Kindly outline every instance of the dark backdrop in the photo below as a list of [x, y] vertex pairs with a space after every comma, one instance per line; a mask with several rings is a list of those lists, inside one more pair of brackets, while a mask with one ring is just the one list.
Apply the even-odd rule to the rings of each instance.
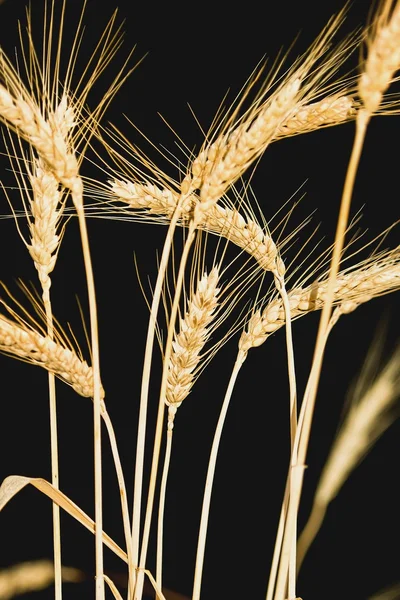
[[[123, 113], [158, 147], [177, 154], [176, 139], [166, 120], [189, 148], [200, 147], [203, 137], [188, 105], [206, 131], [227, 91], [231, 102], [259, 61], [289, 47], [300, 32], [291, 57], [305, 50], [341, 2], [255, 3], [165, 3], [88, 0], [86, 16], [87, 29], [81, 54], [82, 65], [114, 8], [119, 5], [119, 20], [125, 19], [126, 41], [119, 57], [110, 65], [108, 78], [114, 75], [130, 47], [137, 45], [130, 64], [147, 55], [118, 94], [104, 119], [112, 121], [171, 175], [177, 174], [124, 118]], [[264, 597], [285, 479], [289, 439], [284, 331], [279, 331], [260, 349], [252, 351], [238, 382], [226, 424], [219, 457], [210, 520], [203, 589], [203, 599]], [[306, 600], [363, 599], [399, 579], [397, 543], [399, 538], [397, 465], [399, 424], [395, 423], [354, 473], [331, 506], [322, 529], [305, 562], [297, 591]], [[126, 474], [128, 491], [132, 490], [136, 424], [147, 310], [137, 282], [134, 255], [147, 290], [147, 275], [154, 284], [159, 250], [166, 230], [161, 226], [90, 219], [89, 223], [99, 306], [102, 376]], [[230, 341], [209, 366], [178, 414], [166, 509], [165, 558], [165, 586], [190, 596], [202, 491], [213, 430], [236, 351], [235, 341]], [[323, 249], [332, 243], [342, 184], [352, 141], [353, 123], [276, 143], [264, 155], [252, 183], [267, 221], [293, 195], [297, 199], [305, 193], [288, 226], [295, 226], [315, 210], [311, 227], [297, 237], [299, 245], [318, 223]], [[388, 321], [385, 355], [389, 354], [400, 334], [397, 294], [374, 300], [343, 320], [336, 326], [327, 350], [315, 414], [300, 519], [300, 528], [307, 516], [318, 477], [338, 427], [347, 389], [359, 370], [377, 329]], [[11, 473], [50, 478], [48, 414], [45, 372], [0, 356], [2, 402], [0, 448], [1, 480]], [[371, 239], [398, 219], [398, 117], [378, 118], [370, 126], [355, 190], [352, 215], [362, 210], [361, 229], [369, 229], [364, 239]], [[88, 513], [93, 516], [92, 435], [92, 405], [62, 384], [58, 384], [61, 489]], [[52, 556], [51, 503], [34, 489], [25, 489], [2, 511], [0, 522], [0, 565], [4, 567], [25, 560]], [[85, 341], [75, 294], [82, 300], [87, 321], [81, 253], [76, 221], [69, 222], [53, 279], [54, 311], [63, 325], [69, 322], [84, 348]], [[94, 538], [68, 516], [62, 515], [63, 563], [83, 569], [89, 580], [80, 587], [65, 587], [65, 598], [93, 598]], [[21, 299], [15, 279], [37, 282], [30, 260], [11, 219], [1, 221], [1, 280]], [[104, 439], [105, 530], [123, 545], [118, 493], [106, 435]], [[293, 324], [299, 386], [303, 391], [311, 359], [319, 315], [313, 314]], [[9, 54], [18, 43], [17, 20], [24, 19], [24, 1], [6, 0], [0, 9], [0, 38]], [[370, 2], [353, 1], [343, 33], [366, 22]], [[106, 550], [106, 568], [112, 577], [124, 572], [123, 565]], [[158, 390], [155, 377], [149, 428], [151, 433]], [[81, 2], [68, 1], [71, 28]], [[105, 83], [100, 82], [90, 101], [94, 104], [105, 90]], [[43, 9], [41, 0], [31, 2], [35, 20]], [[105, 179], [94, 166], [88, 165], [84, 174]], [[2, 159], [4, 180], [10, 182], [6, 159]], [[399, 240], [394, 232], [386, 244], [393, 247]], [[52, 598], [51, 589], [31, 598]], [[0, 212], [10, 212], [3, 197]], [[155, 366], [160, 365], [159, 353], [155, 354]], [[148, 567], [153, 568], [152, 546]], [[357, 54], [349, 62], [356, 67]]]

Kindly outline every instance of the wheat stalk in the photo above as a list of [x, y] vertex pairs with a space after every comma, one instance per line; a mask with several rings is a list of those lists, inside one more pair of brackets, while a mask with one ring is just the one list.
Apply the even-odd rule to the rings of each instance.
[[[359, 81], [358, 91], [364, 103], [364, 108], [358, 111], [354, 141], [344, 183], [334, 242], [326, 295], [322, 310], [315, 347], [312, 365], [302, 407], [303, 415], [302, 423], [291, 458], [291, 470], [296, 476], [295, 487], [292, 486], [282, 543], [282, 551], [279, 567], [274, 600], [283, 600], [285, 594], [290, 546], [297, 516], [303, 482], [305, 461], [311, 429], [313, 415], [325, 348], [331, 320], [331, 313], [335, 295], [335, 290], [344, 244], [354, 185], [368, 124], [372, 113], [379, 107], [382, 97], [399, 65], [398, 35], [390, 35], [397, 32], [399, 27], [397, 20], [400, 14], [398, 2], [392, 16], [392, 33], [388, 29], [382, 30], [385, 40], [380, 48], [381, 60], [375, 60], [378, 55], [374, 53], [378, 47], [376, 41], [372, 44], [370, 53], [371, 59]], [[383, 10], [376, 20], [378, 32], [381, 24], [382, 14], [386, 16], [392, 1], [386, 1], [383, 6]], [[384, 56], [384, 50], [395, 56], [393, 63]], [[377, 81], [375, 90], [369, 79], [372, 75]]]

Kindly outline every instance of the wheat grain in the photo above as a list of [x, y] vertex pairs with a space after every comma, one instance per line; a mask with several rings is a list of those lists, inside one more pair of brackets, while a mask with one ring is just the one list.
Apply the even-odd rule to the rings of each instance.
[[215, 317], [218, 304], [218, 295], [220, 291], [218, 287], [219, 275], [218, 267], [214, 267], [209, 274], [204, 273], [198, 283], [196, 291], [188, 300], [184, 317], [180, 319], [179, 331], [174, 335], [173, 348], [168, 368], [166, 400], [168, 405], [180, 405], [190, 392], [201, 360], [201, 353], [205, 344], [211, 335], [210, 325]]
[[[0, 351], [19, 358], [25, 361], [42, 367], [51, 372], [68, 384], [81, 396], [93, 398], [94, 393], [92, 368], [84, 361], [79, 359], [74, 351], [23, 325], [14, 322], [0, 314]], [[101, 388], [101, 398], [104, 398], [104, 390]]]
[[358, 92], [363, 102], [366, 111], [370, 114], [374, 113], [380, 106], [384, 93], [391, 83], [396, 72], [400, 67], [400, 2], [396, 0], [384, 0], [376, 20], [371, 38], [368, 44], [368, 55], [364, 65], [364, 70], [359, 79]]
[[[369, 260], [362, 266], [338, 274], [334, 290], [334, 303], [339, 306], [342, 313], [352, 312], [359, 305], [381, 295], [397, 290], [400, 286], [400, 247], [374, 259]], [[275, 298], [262, 310], [256, 310], [251, 317], [247, 326], [247, 330], [242, 333], [239, 344], [239, 348], [244, 351], [260, 345], [274, 332], [285, 324], [285, 313], [281, 298]], [[322, 309], [326, 298], [328, 284], [326, 280], [317, 280], [305, 288], [299, 287], [292, 289], [288, 293], [292, 319], [298, 318], [312, 311]]]
[[301, 106], [286, 119], [278, 129], [275, 138], [281, 138], [306, 133], [325, 127], [337, 125], [346, 122], [355, 117], [357, 113], [355, 100], [352, 97], [344, 95], [340, 95], [325, 98], [316, 102]]

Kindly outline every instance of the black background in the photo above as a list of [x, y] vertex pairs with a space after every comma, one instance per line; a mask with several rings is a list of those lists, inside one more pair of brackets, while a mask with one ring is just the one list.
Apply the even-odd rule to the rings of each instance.
[[[94, 106], [130, 48], [137, 44], [131, 64], [148, 54], [117, 95], [106, 116], [174, 177], [176, 173], [124, 119], [125, 113], [152, 142], [177, 154], [176, 139], [158, 113], [168, 122], [189, 148], [199, 147], [203, 138], [188, 105], [206, 131], [227, 90], [231, 102], [256, 65], [265, 55], [274, 58], [281, 48], [287, 49], [299, 33], [291, 58], [306, 50], [333, 12], [341, 9], [341, 1], [260, 3], [250, 1], [235, 7], [232, 3], [142, 3], [88, 0], [85, 21], [87, 26], [81, 54], [82, 66], [116, 5], [126, 33], [124, 47], [89, 99]], [[225, 428], [219, 457], [211, 511], [202, 598], [264, 598], [286, 473], [289, 439], [284, 334], [282, 329], [260, 349], [252, 351], [240, 375]], [[364, 599], [399, 579], [398, 554], [398, 446], [399, 422], [392, 426], [345, 485], [329, 509], [325, 523], [308, 556], [299, 579], [298, 594], [307, 600]], [[133, 258], [135, 253], [143, 281], [155, 282], [157, 258], [166, 231], [163, 227], [90, 219], [89, 224], [99, 306], [102, 377], [126, 475], [128, 491], [132, 490], [137, 414], [147, 309], [137, 282]], [[165, 558], [165, 586], [187, 595], [191, 594], [197, 530], [209, 450], [218, 413], [236, 351], [235, 341], [229, 342], [209, 366], [177, 416], [166, 509]], [[261, 161], [252, 183], [266, 220], [303, 185], [295, 197], [307, 193], [292, 217], [293, 228], [314, 210], [313, 225], [299, 235], [299, 245], [317, 223], [323, 249], [332, 241], [343, 180], [352, 141], [352, 123], [273, 144]], [[389, 323], [384, 353], [389, 354], [399, 337], [398, 295], [394, 294], [366, 304], [336, 325], [326, 354], [311, 439], [300, 520], [304, 524], [319, 475], [338, 426], [346, 394], [383, 319]], [[0, 453], [1, 479], [13, 473], [50, 479], [46, 372], [0, 356], [2, 386]], [[362, 209], [361, 227], [368, 230], [365, 239], [371, 239], [398, 219], [398, 117], [377, 117], [369, 129], [354, 194], [352, 214]], [[92, 407], [89, 400], [78, 397], [63, 384], [58, 384], [61, 489], [88, 513], [93, 516]], [[0, 522], [0, 567], [35, 558], [52, 557], [51, 502], [33, 489], [26, 488], [2, 511]], [[75, 294], [85, 306], [84, 274], [76, 221], [70, 220], [53, 277], [54, 312], [63, 325], [69, 321], [83, 347], [85, 343]], [[94, 598], [92, 579], [94, 568], [94, 538], [68, 516], [62, 515], [63, 563], [83, 569], [89, 580], [80, 587], [65, 586], [65, 598]], [[1, 222], [1, 280], [21, 299], [15, 279], [37, 283], [30, 259], [10, 218]], [[104, 529], [123, 546], [118, 492], [107, 439], [104, 435]], [[299, 389], [304, 390], [319, 317], [315, 313], [293, 324]], [[17, 19], [24, 21], [24, 1], [6, 0], [0, 8], [0, 35], [4, 49], [11, 55], [18, 44]], [[354, 0], [342, 33], [366, 23], [371, 3]], [[71, 35], [81, 3], [69, 0], [66, 31]], [[113, 576], [124, 572], [123, 565], [105, 550], [106, 570]], [[155, 375], [149, 429], [153, 431], [158, 379]], [[40, 22], [42, 1], [32, 0], [33, 18]], [[88, 165], [84, 174], [105, 179], [105, 175]], [[396, 231], [388, 239], [388, 247], [399, 243]], [[8, 203], [2, 197], [0, 213], [9, 213]], [[7, 160], [2, 158], [4, 179], [8, 183]], [[52, 598], [51, 589], [31, 598]], [[349, 66], [357, 67], [358, 53], [349, 59]], [[160, 366], [159, 353], [155, 353], [155, 367]], [[153, 569], [152, 545], [148, 567]]]

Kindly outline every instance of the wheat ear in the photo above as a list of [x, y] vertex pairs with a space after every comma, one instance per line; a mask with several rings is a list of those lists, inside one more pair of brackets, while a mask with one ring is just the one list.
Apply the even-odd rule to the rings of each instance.
[[378, 14], [372, 29], [372, 34], [368, 42], [368, 54], [363, 66], [363, 71], [359, 80], [358, 91], [366, 111], [371, 114], [377, 111], [382, 101], [383, 95], [391, 83], [396, 72], [400, 67], [400, 2], [396, 0], [383, 0]]
[[318, 484], [310, 516], [298, 542], [298, 571], [306, 554], [321, 526], [329, 504], [337, 495], [346, 480], [378, 439], [389, 426], [395, 418], [390, 410], [400, 394], [400, 350], [398, 349], [372, 382], [368, 367], [368, 360], [366, 372], [362, 374], [361, 386], [357, 386], [356, 391], [359, 395], [353, 396], [350, 408], [340, 429], [325, 465]]
[[46, 119], [42, 114], [38, 106], [25, 89], [17, 74], [8, 62], [1, 61], [2, 75], [14, 91], [14, 97], [5, 86], [0, 84], [0, 117], [8, 126], [13, 128], [32, 145], [60, 183], [71, 191], [72, 199], [78, 215], [88, 292], [94, 377], [94, 429], [95, 451], [95, 490], [96, 532], [95, 536], [96, 558], [96, 600], [104, 600], [103, 560], [102, 531], [102, 488], [101, 457], [100, 368], [97, 323], [97, 312], [94, 281], [83, 203], [83, 185], [79, 173], [79, 165], [72, 148], [71, 130], [74, 124], [71, 118], [73, 111], [69, 111], [69, 103], [65, 94], [55, 111], [50, 109]]
[[[284, 272], [284, 265], [278, 257], [278, 250], [271, 236], [263, 230], [256, 220], [244, 216], [236, 209], [216, 204], [209, 208], [205, 219], [200, 225], [201, 229], [213, 233], [230, 241], [249, 254], [255, 259], [263, 270]], [[144, 215], [149, 213], [163, 217], [169, 220], [174, 213], [180, 195], [176, 192], [167, 188], [161, 188], [151, 183], [135, 183], [130, 180], [109, 180], [110, 194], [113, 199], [127, 203], [132, 209], [145, 211]], [[192, 212], [199, 201], [198, 196], [192, 194], [186, 198], [183, 206], [180, 224], [187, 226]]]
[[74, 188], [77, 184], [78, 166], [75, 156], [68, 148], [65, 138], [65, 133], [69, 128], [74, 126], [73, 113], [68, 106], [65, 95], [49, 121], [45, 119], [36, 105], [28, 95], [24, 96], [21, 92], [17, 97], [13, 97], [6, 87], [0, 83], [0, 118], [13, 127], [36, 149], [41, 157], [51, 169], [58, 181], [70, 189]]
[[194, 210], [206, 212], [243, 173], [250, 165], [266, 148], [275, 135], [279, 127], [295, 105], [301, 83], [300, 79], [293, 77], [278, 89], [263, 109], [252, 119], [239, 125], [232, 133], [224, 135], [198, 156], [192, 163], [191, 172], [194, 182], [192, 182], [193, 187], [200, 188], [200, 203]]
[[356, 103], [352, 97], [348, 95], [337, 94], [337, 95], [328, 96], [318, 101], [301, 106], [297, 109], [285, 120], [278, 129], [275, 136], [276, 139], [307, 133], [323, 128], [341, 124], [355, 118], [357, 113], [357, 107]]
[[162, 590], [163, 523], [166, 490], [172, 443], [174, 421], [177, 409], [190, 393], [197, 372], [201, 363], [201, 354], [205, 345], [211, 334], [211, 325], [215, 318], [218, 307], [218, 297], [220, 290], [218, 286], [220, 273], [218, 267], [214, 267], [209, 274], [204, 273], [197, 285], [196, 291], [188, 299], [184, 315], [180, 318], [179, 329], [175, 334], [172, 344], [172, 351], [168, 366], [167, 382], [165, 403], [168, 407], [167, 444], [160, 493], [158, 520], [157, 567], [157, 584]]
[[[334, 303], [341, 307], [342, 312], [349, 313], [360, 305], [372, 299], [399, 289], [400, 285], [400, 247], [396, 249], [368, 259], [365, 263], [339, 273], [334, 290]], [[250, 348], [260, 346], [271, 335], [284, 325], [285, 319], [284, 307], [281, 299], [277, 298], [269, 302], [263, 310], [256, 310], [251, 317], [247, 326], [247, 331], [243, 332], [239, 342], [240, 349], [247, 352]], [[289, 302], [291, 310], [291, 318], [296, 319], [313, 311], [322, 309], [326, 300], [328, 287], [328, 279], [318, 280], [303, 288], [298, 286], [288, 292]]]
[[[80, 359], [74, 351], [35, 331], [22, 324], [18, 324], [0, 314], [0, 351], [18, 358], [26, 362], [40, 366], [52, 373], [68, 384], [81, 396], [93, 398], [94, 392], [94, 376], [92, 368], [88, 366], [86, 362]], [[104, 399], [104, 391], [101, 387], [101, 398]]]
[[327, 56], [327, 52], [331, 39], [343, 20], [344, 10], [332, 19], [304, 56], [299, 58], [272, 89], [272, 84], [278, 73], [272, 73], [264, 91], [241, 118], [237, 118], [237, 108], [211, 140], [207, 140], [202, 150], [194, 159], [182, 184], [182, 190], [199, 189], [200, 202], [195, 208], [194, 215], [198, 214], [198, 221], [203, 220], [200, 214], [206, 212], [266, 149], [271, 142], [278, 138], [278, 132], [284, 124], [298, 113], [302, 106], [310, 104], [322, 95], [322, 87], [344, 60], [353, 43], [352, 39], [347, 39]]

